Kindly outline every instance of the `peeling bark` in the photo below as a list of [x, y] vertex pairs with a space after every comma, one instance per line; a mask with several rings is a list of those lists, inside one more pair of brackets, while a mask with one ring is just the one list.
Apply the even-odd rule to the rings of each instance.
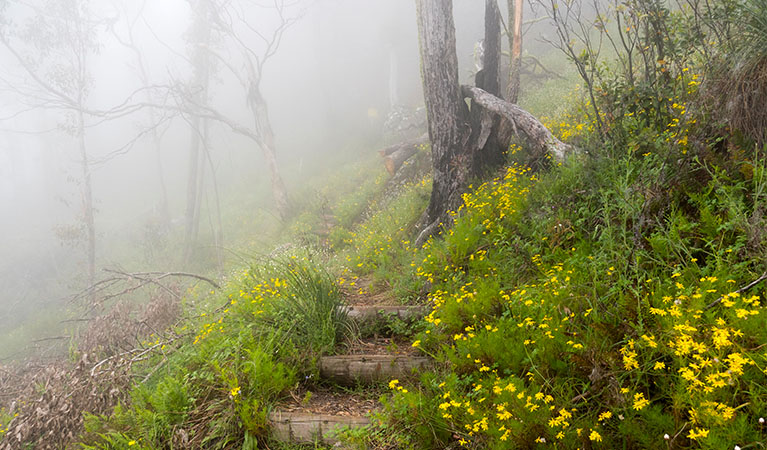
[[471, 133], [468, 110], [460, 92], [452, 6], [452, 2], [443, 0], [416, 0], [423, 88], [427, 111], [429, 135], [432, 143], [433, 186], [429, 204], [421, 220], [422, 231], [416, 242], [422, 243], [443, 224], [449, 225], [448, 211], [458, 208], [471, 171], [471, 157], [468, 144]]
[[510, 23], [513, 17], [512, 28], [509, 32], [510, 64], [509, 81], [507, 91], [507, 100], [512, 103], [516, 104], [519, 98], [520, 86], [522, 39], [521, 29], [523, 12], [523, 0], [508, 0], [508, 8]]
[[541, 153], [549, 153], [556, 161], [563, 161], [567, 154], [574, 151], [573, 147], [560, 141], [537, 119], [533, 115], [514, 104], [508, 102], [476, 87], [464, 85], [462, 91], [466, 97], [471, 98], [472, 102], [510, 121], [517, 133], [525, 137], [531, 146]]
[[[501, 99], [500, 64], [501, 52], [500, 13], [495, 0], [485, 0], [485, 53], [476, 80], [477, 86], [458, 86], [458, 70], [451, 0], [416, 0], [423, 89], [427, 112], [433, 171], [433, 185], [429, 204], [419, 223], [420, 233], [415, 242], [418, 246], [443, 228], [452, 226], [452, 216], [447, 212], [457, 210], [470, 178], [485, 175], [489, 170], [505, 163], [505, 150], [508, 143], [502, 129], [510, 123], [515, 133], [523, 135], [536, 151], [549, 153], [560, 162], [572, 148], [558, 140], [533, 116], [516, 105]], [[472, 109], [468, 110], [464, 97], [472, 98]]]
[[[470, 113], [471, 117], [472, 133], [471, 141], [473, 146], [472, 176], [481, 177], [494, 171], [506, 162], [505, 153], [507, 143], [499, 139], [500, 118], [484, 108], [472, 108]], [[481, 70], [477, 73], [475, 82], [478, 87], [498, 97], [502, 96], [500, 71], [501, 49], [501, 17], [496, 0], [485, 0], [485, 19], [484, 50]]]

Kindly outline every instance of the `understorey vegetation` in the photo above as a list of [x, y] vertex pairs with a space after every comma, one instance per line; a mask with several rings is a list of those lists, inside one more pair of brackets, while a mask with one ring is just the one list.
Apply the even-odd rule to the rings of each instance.
[[[378, 165], [358, 165], [339, 175], [292, 222], [286, 242], [272, 255], [248, 259], [215, 290], [201, 284], [188, 291], [174, 324], [141, 344], [149, 351], [119, 367], [119, 385], [87, 386], [104, 400], [85, 414], [80, 432], [67, 425], [73, 448], [102, 449], [239, 448], [293, 448], [271, 439], [268, 416], [273, 407], [318, 378], [318, 357], [339, 351], [341, 343], [358, 332], [344, 315], [345, 294], [366, 295], [358, 279], [371, 279], [373, 288], [388, 291], [403, 303], [425, 305], [427, 314], [405, 330], [414, 348], [437, 362], [411, 381], [391, 379], [370, 427], [341, 433], [349, 445], [365, 448], [706, 448], [763, 448], [767, 443], [767, 334], [764, 305], [767, 288], [767, 149], [764, 137], [765, 47], [767, 5], [763, 0], [695, 2], [670, 7], [654, 1], [637, 0], [596, 12], [594, 32], [614, 45], [608, 55], [600, 55], [593, 36], [575, 33], [562, 8], [552, 2], [550, 14], [562, 37], [561, 46], [582, 79], [565, 106], [556, 112], [534, 110], [559, 139], [579, 149], [561, 163], [527, 152], [523, 142], [511, 144], [503, 171], [469, 186], [458, 209], [449, 213], [454, 226], [416, 246], [419, 218], [428, 202], [431, 181], [423, 148], [390, 180]], [[14, 435], [36, 409], [21, 404], [0, 412], [0, 448], [15, 448]], [[73, 349], [76, 360], [90, 368], [98, 359]], [[25, 398], [46, 397], [50, 387], [42, 386]], [[352, 190], [345, 198], [326, 194]]]

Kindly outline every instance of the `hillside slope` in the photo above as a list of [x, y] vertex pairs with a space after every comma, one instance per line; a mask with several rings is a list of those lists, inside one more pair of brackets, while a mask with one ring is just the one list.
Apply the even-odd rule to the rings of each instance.
[[[317, 392], [318, 355], [344, 352], [349, 327], [336, 313], [343, 302], [342, 287], [355, 293], [360, 277], [373, 283], [355, 294], [366, 295], [383, 290], [402, 301], [426, 303], [430, 311], [420, 323], [400, 326], [394, 333], [410, 337], [410, 344], [438, 363], [414, 381], [390, 380], [383, 408], [369, 428], [348, 432], [347, 441], [377, 448], [526, 448], [542, 442], [565, 448], [610, 446], [619, 441], [624, 448], [722, 448], [759, 443], [764, 440], [766, 332], [760, 318], [765, 245], [764, 224], [765, 161], [759, 154], [741, 160], [724, 151], [687, 155], [675, 148], [576, 159], [540, 172], [512, 164], [503, 175], [468, 192], [452, 229], [418, 249], [411, 246], [412, 227], [428, 196], [428, 177], [409, 183], [360, 223], [337, 224], [329, 233], [336, 238], [329, 256], [296, 248], [278, 259], [255, 263], [235, 276], [226, 291], [207, 303], [220, 308], [200, 312], [189, 334], [147, 380], [134, 388], [130, 404], [118, 408], [111, 418], [90, 421], [89, 430], [102, 434], [94, 448], [168, 448], [184, 436], [193, 447], [236, 448], [269, 441], [268, 411], [292, 392]], [[367, 399], [381, 392], [380, 386], [355, 391]]]
[[[310, 202], [291, 227], [287, 242], [268, 256], [250, 258], [217, 289], [199, 287], [186, 293], [183, 321], [130, 352], [92, 357], [78, 352], [78, 369], [58, 377], [91, 380], [86, 389], [57, 391], [45, 384], [15, 411], [2, 411], [0, 449], [17, 448], [23, 441], [39, 448], [57, 448], [49, 418], [55, 410], [76, 418], [65, 429], [74, 446], [88, 449], [253, 448], [323, 448], [328, 442], [296, 443], [294, 429], [283, 434], [274, 412], [349, 415], [351, 428], [331, 438], [352, 448], [605, 448], [762, 448], [767, 440], [767, 330], [764, 326], [763, 298], [767, 287], [767, 159], [755, 129], [733, 129], [716, 91], [727, 77], [713, 71], [706, 41], [685, 47], [684, 25], [672, 33], [634, 36], [654, 51], [676, 50], [665, 59], [649, 55], [641, 69], [604, 69], [546, 121], [557, 136], [582, 150], [562, 164], [530, 156], [521, 145], [511, 144], [506, 169], [470, 186], [451, 226], [422, 246], [413, 245], [417, 222], [428, 200], [431, 185], [425, 149], [392, 180], [372, 166], [357, 167], [353, 177], [338, 176], [327, 201]], [[375, 376], [344, 384], [326, 369], [327, 358], [360, 354], [376, 346], [376, 357], [419, 357], [414, 369], [385, 372], [383, 363], [367, 371]], [[365, 305], [396, 310], [398, 303], [426, 310], [413, 321], [394, 315], [367, 325], [354, 320], [351, 310]], [[663, 18], [669, 29], [693, 17], [662, 12], [633, 19]], [[767, 66], [760, 55], [749, 68]], [[99, 399], [98, 408], [89, 409], [86, 399]], [[85, 399], [73, 407], [66, 398]]]

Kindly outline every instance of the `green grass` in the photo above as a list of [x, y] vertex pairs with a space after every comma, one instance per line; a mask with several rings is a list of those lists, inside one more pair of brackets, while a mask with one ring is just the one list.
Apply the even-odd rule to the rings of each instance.
[[[425, 203], [428, 193], [428, 179], [406, 184], [401, 194], [389, 199], [380, 197], [386, 184], [378, 159], [347, 166], [325, 180], [325, 188], [313, 190], [321, 202], [306, 202], [288, 230], [273, 241], [289, 243], [277, 257], [248, 257], [249, 262], [242, 268], [231, 271], [226, 286], [219, 292], [205, 290], [201, 285], [190, 291], [185, 300], [186, 322], [175, 329], [183, 338], [163, 346], [163, 352], [134, 369], [137, 377], [149, 377], [133, 387], [130, 404], [118, 406], [110, 417], [87, 417], [83, 448], [117, 449], [126, 447], [153, 448], [182, 444], [177, 429], [183, 429], [190, 440], [186, 445], [220, 448], [235, 445], [249, 448], [268, 439], [266, 416], [270, 408], [303, 380], [316, 377], [318, 356], [338, 351], [340, 343], [357, 330], [348, 323], [340, 308], [344, 303], [335, 277], [349, 272], [347, 257], [365, 253], [351, 248], [349, 239], [336, 241], [339, 253], [329, 258], [317, 236], [316, 223], [331, 214], [336, 235], [349, 236], [361, 232], [384, 236], [405, 236]], [[393, 321], [384, 326], [401, 331], [413, 332], [414, 325]], [[369, 261], [376, 253], [375, 246], [384, 244], [370, 241], [365, 246]], [[378, 264], [377, 273], [397, 267], [393, 259], [388, 265]], [[163, 345], [159, 338], [144, 345]]]
[[409, 273], [414, 249], [411, 240], [415, 232], [414, 224], [426, 206], [431, 186], [431, 181], [429, 175], [421, 179], [407, 183], [401, 190], [398, 196], [374, 212], [366, 221], [350, 229], [337, 228], [336, 232], [341, 242], [335, 246], [336, 250], [335, 259], [337, 265], [341, 267], [341, 276], [347, 276], [352, 273], [364, 276], [372, 276], [376, 282], [394, 291], [396, 297], [406, 301], [414, 300], [419, 295], [419, 288], [402, 275]]
[[204, 307], [194, 320], [178, 332], [188, 332], [188, 336], [167, 346], [167, 361], [158, 354], [137, 373], [147, 372], [148, 380], [133, 387], [130, 405], [119, 406], [111, 417], [90, 417], [87, 424], [86, 448], [124, 448], [131, 440], [142, 448], [162, 448], [171, 443], [182, 445], [177, 429], [187, 430], [188, 445], [217, 448], [235, 445], [252, 448], [267, 436], [266, 416], [272, 404], [306, 377], [315, 373], [317, 356], [334, 351], [337, 343], [350, 330], [340, 309], [342, 301], [335, 279], [306, 253], [284, 255], [283, 259], [262, 261], [234, 274], [223, 294], [210, 294], [209, 304], [220, 306], [214, 310]]
[[[645, 154], [605, 152], [593, 158], [574, 158], [539, 175], [519, 166], [467, 193], [452, 230], [421, 248], [411, 246], [412, 228], [428, 198], [429, 178], [409, 183], [395, 198], [376, 208], [377, 189], [370, 189], [367, 220], [337, 223], [344, 234], [329, 265], [340, 277], [370, 276], [407, 298], [417, 299], [426, 285], [432, 311], [423, 322], [398, 330], [413, 335], [414, 344], [444, 363], [412, 384], [393, 383], [375, 427], [345, 434], [348, 441], [416, 448], [439, 448], [458, 444], [468, 448], [524, 448], [544, 440], [566, 448], [596, 448], [614, 443], [630, 449], [664, 446], [664, 434], [675, 436], [673, 446], [711, 448], [759, 442], [765, 439], [757, 418], [765, 416], [765, 357], [760, 349], [767, 337], [760, 324], [759, 285], [737, 296], [729, 294], [760, 275], [767, 246], [763, 220], [754, 215], [767, 187], [767, 166], [759, 153], [741, 162], [708, 152], [670, 157], [680, 148], [660, 143]], [[266, 411], [288, 391], [314, 372], [317, 355], [333, 352], [349, 328], [337, 310], [342, 302], [334, 276], [319, 268], [328, 260], [299, 251], [280, 260], [255, 262], [233, 276], [224, 294], [199, 297], [193, 336], [177, 344], [168, 361], [144, 384], [134, 388], [131, 404], [119, 407], [111, 418], [89, 418], [89, 438], [95, 448], [121, 448], [131, 441], [152, 449], [175, 441], [174, 429], [199, 423], [197, 444], [208, 446], [251, 446], [267, 438]]]
[[[655, 130], [640, 118], [620, 124], [629, 131], [599, 149], [538, 174], [513, 166], [505, 176], [482, 185], [466, 196], [452, 231], [420, 248], [403, 252], [410, 242], [374, 240], [377, 252], [365, 252], [368, 235], [360, 236], [361, 273], [394, 260], [409, 270], [398, 271], [391, 283], [428, 287], [432, 311], [425, 319], [427, 328], [414, 338], [414, 344], [444, 363], [442, 370], [423, 374], [418, 382], [405, 386], [394, 384], [382, 425], [372, 434], [382, 443], [398, 442], [404, 448], [443, 448], [454, 444], [467, 448], [526, 448], [545, 441], [563, 448], [663, 448], [667, 433], [674, 448], [717, 448], [759, 446], [766, 430], [757, 420], [767, 414], [765, 391], [767, 359], [763, 350], [767, 335], [761, 324], [764, 283], [736, 293], [764, 273], [767, 242], [763, 209], [767, 163], [762, 152], [716, 152], [707, 147], [694, 150], [678, 136], [693, 132], [689, 115], [683, 130]], [[691, 100], [687, 97], [675, 99], [680, 105]], [[589, 134], [588, 124], [577, 131]]]
[[[110, 417], [88, 417], [85, 448], [243, 447], [280, 446], [270, 442], [266, 414], [289, 391], [317, 373], [316, 358], [335, 351], [352, 330], [339, 308], [344, 303], [338, 285], [356, 277], [367, 277], [405, 302], [426, 302], [432, 310], [417, 324], [391, 322], [380, 326], [388, 332], [412, 336], [412, 345], [437, 359], [436, 369], [421, 372], [417, 381], [391, 380], [372, 428], [344, 433], [348, 443], [400, 448], [531, 448], [545, 443], [561, 448], [758, 448], [764, 446], [767, 430], [760, 418], [767, 416], [767, 333], [761, 320], [766, 283], [749, 285], [767, 270], [767, 220], [763, 207], [767, 184], [766, 152], [737, 147], [739, 140], [713, 134], [699, 123], [699, 75], [685, 69], [654, 88], [665, 94], [661, 102], [639, 89], [622, 92], [620, 74], [614, 77], [615, 90], [604, 90], [606, 134], [598, 137], [578, 90], [565, 102], [555, 102], [551, 92], [571, 92], [570, 82], [552, 79], [543, 93], [526, 96], [528, 108], [550, 114], [545, 120], [558, 136], [584, 150], [561, 164], [536, 163], [536, 171], [513, 162], [500, 177], [471, 187], [455, 217], [454, 227], [421, 247], [412, 245], [415, 225], [429, 198], [430, 178], [420, 173], [396, 190], [389, 190], [377, 161], [364, 161], [323, 180], [329, 186], [303, 198], [301, 212], [278, 241], [293, 244], [278, 259], [255, 258], [231, 274], [222, 293], [191, 291], [187, 299], [188, 322], [175, 331], [185, 336], [133, 370], [147, 381], [134, 385], [130, 404], [118, 406]], [[522, 162], [526, 155], [514, 146], [509, 159]]]
[[[714, 161], [691, 160], [688, 171], [668, 180], [674, 191], [654, 193], [660, 198], [648, 198], [647, 183], [667, 177], [662, 159], [631, 156], [572, 161], [536, 178], [521, 169], [511, 170], [504, 178], [485, 184], [466, 197], [453, 229], [440, 240], [431, 241], [411, 258], [416, 266], [405, 276], [430, 284], [432, 312], [426, 319], [428, 328], [415, 338], [418, 345], [448, 364], [449, 370], [422, 375], [420, 382], [394, 392], [388, 402], [382, 440], [396, 440], [419, 449], [443, 447], [457, 441], [470, 448], [524, 448], [542, 439], [570, 448], [618, 443], [631, 449], [664, 446], [664, 434], [677, 435], [674, 445], [713, 448], [761, 441], [765, 437], [757, 419], [764, 416], [765, 357], [761, 349], [767, 337], [759, 322], [761, 285], [707, 309], [710, 303], [757, 278], [765, 269], [763, 261], [765, 238], [753, 216], [765, 189], [765, 160], [756, 159], [713, 170]], [[383, 250], [397, 256], [401, 242]]]

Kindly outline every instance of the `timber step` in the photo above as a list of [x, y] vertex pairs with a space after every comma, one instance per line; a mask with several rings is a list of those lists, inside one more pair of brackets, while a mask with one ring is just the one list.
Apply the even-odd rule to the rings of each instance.
[[301, 412], [291, 412], [276, 410], [269, 415], [273, 438], [283, 442], [304, 443], [322, 443], [332, 445], [339, 441], [334, 435], [337, 430], [345, 428], [360, 428], [370, 424], [370, 420], [366, 416], [351, 415], [347, 416], [341, 415], [320, 414]]
[[[369, 414], [379, 407], [378, 402], [365, 395], [343, 393], [337, 386], [350, 386], [361, 384], [386, 383], [393, 379], [404, 379], [431, 365], [432, 359], [418, 355], [418, 350], [403, 342], [407, 340], [405, 336], [381, 337], [377, 336], [355, 340], [347, 349], [347, 354], [321, 357], [319, 361], [320, 378], [333, 382], [336, 386], [329, 391], [307, 395], [303, 401], [294, 396], [294, 402], [284, 403], [268, 415], [273, 438], [279, 441], [303, 444], [338, 445], [337, 431], [341, 429], [358, 429], [370, 424]], [[366, 304], [362, 302], [382, 302], [383, 298], [363, 298], [361, 289], [359, 299], [349, 298], [351, 304], [342, 308], [348, 317], [359, 324], [372, 324], [392, 318], [407, 321], [418, 320], [429, 312], [428, 306], [413, 306], [378, 304]]]
[[321, 357], [319, 362], [320, 376], [325, 379], [330, 380], [340, 385], [354, 385], [360, 383], [368, 384], [388, 381], [392, 379], [409, 377], [416, 371], [429, 367], [433, 363], [430, 358], [420, 356], [382, 355], [362, 354], [358, 355], [341, 355]]
[[346, 428], [356, 429], [368, 425], [370, 421], [367, 416], [380, 406], [374, 394], [364, 395], [360, 393], [353, 393], [315, 386], [317, 390], [299, 389], [290, 393], [292, 398], [283, 402], [268, 415], [273, 438], [279, 441], [297, 443], [322, 443], [328, 445], [336, 444], [338, 439], [335, 434], [339, 429]]
[[394, 317], [403, 320], [414, 320], [423, 317], [428, 311], [427, 307], [423, 306], [382, 305], [349, 305], [341, 308], [349, 318], [359, 322], [373, 321], [385, 319], [390, 317]]

